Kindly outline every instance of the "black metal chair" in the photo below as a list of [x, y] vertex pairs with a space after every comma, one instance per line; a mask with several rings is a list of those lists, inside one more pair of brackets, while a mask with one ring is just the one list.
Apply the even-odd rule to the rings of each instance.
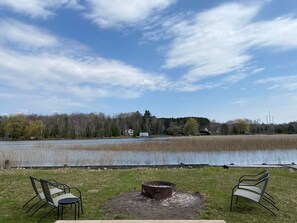
[[[264, 178], [269, 175], [269, 171], [270, 170], [266, 169], [261, 172], [255, 175], [244, 175], [240, 177], [238, 182], [239, 186], [239, 188], [253, 191], [260, 194], [261, 192], [260, 188], [256, 186], [253, 185], [258, 182]], [[264, 195], [263, 195], [273, 203], [275, 204], [275, 198], [265, 190]]]
[[270, 176], [269, 173], [265, 173], [258, 181], [253, 181], [256, 183], [252, 184], [243, 184], [241, 180], [236, 186], [233, 187], [231, 196], [230, 211], [232, 211], [233, 199], [235, 196], [236, 198], [236, 204], [238, 201], [238, 197], [243, 197], [253, 201], [259, 204], [270, 212], [274, 215], [277, 216], [274, 211], [271, 210], [268, 206], [264, 204], [264, 202], [271, 205], [273, 207], [277, 210], [279, 210], [276, 206], [274, 201], [272, 201], [265, 195], [265, 191], [267, 187], [268, 181]]
[[[26, 202], [23, 206], [24, 209], [29, 203], [30, 203], [34, 200], [36, 200], [36, 202], [31, 206], [29, 208], [26, 212], [27, 213], [43, 201], [45, 201], [45, 196], [41, 189], [40, 180], [32, 176], [30, 176], [30, 181], [35, 194], [35, 195]], [[50, 193], [53, 195], [57, 194], [58, 195], [62, 193], [66, 193], [67, 190], [69, 190], [69, 187], [65, 184], [58, 183], [57, 181], [51, 179], [48, 181], [52, 182], [53, 187], [51, 188], [50, 189]], [[37, 208], [31, 215], [32, 217], [40, 208], [44, 207], [46, 203]], [[37, 186], [38, 184], [39, 186], [39, 187]], [[38, 200], [35, 199], [37, 198]]]
[[[50, 186], [54, 186], [55, 185], [46, 180], [40, 179], [41, 184], [46, 201], [48, 205], [52, 206], [52, 208], [48, 211], [42, 215], [38, 222], [42, 221], [47, 215], [59, 206], [59, 201], [66, 198], [79, 198], [79, 204], [81, 207], [81, 212], [83, 215], [83, 208], [81, 192], [78, 188], [74, 187], [69, 187], [69, 193], [67, 193], [57, 196], [53, 197], [50, 191]], [[76, 189], [76, 190], [79, 194], [79, 196], [76, 196], [71, 193], [70, 192], [71, 189]], [[57, 208], [57, 220], [59, 217], [59, 212]]]

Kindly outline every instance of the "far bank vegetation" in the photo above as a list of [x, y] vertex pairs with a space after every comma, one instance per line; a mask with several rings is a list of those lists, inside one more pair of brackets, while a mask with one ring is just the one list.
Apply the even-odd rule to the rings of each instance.
[[67, 114], [37, 115], [33, 114], [29, 115], [24, 115], [20, 114], [5, 116], [0, 116], [0, 139], [54, 139], [86, 139], [110, 137], [124, 137], [127, 129], [132, 129], [134, 137], [139, 135], [140, 132], [146, 132], [151, 136], [158, 136], [162, 135], [175, 136], [193, 136], [208, 133], [212, 135], [231, 135], [254, 134], [297, 134], [297, 121], [283, 124], [267, 124], [245, 119], [238, 119], [229, 121], [225, 123], [219, 123], [214, 120], [210, 120], [204, 117], [159, 118], [151, 114], [147, 109], [143, 114], [139, 112], [121, 113], [117, 115], [113, 116], [106, 115], [102, 113], [91, 113], [87, 114], [79, 113]]

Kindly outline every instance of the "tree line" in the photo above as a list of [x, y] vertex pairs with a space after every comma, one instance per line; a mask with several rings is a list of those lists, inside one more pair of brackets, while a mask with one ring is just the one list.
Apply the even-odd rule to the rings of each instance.
[[151, 135], [171, 135], [175, 136], [182, 135], [196, 135], [202, 132], [208, 132], [212, 134], [221, 134], [225, 135], [234, 134], [262, 134], [285, 133], [293, 134], [297, 132], [297, 122], [277, 125], [269, 125], [245, 119], [238, 119], [223, 123], [219, 123], [214, 120], [212, 121], [203, 117], [160, 118], [152, 115], [150, 111], [146, 110], [142, 115], [139, 111], [127, 113], [122, 113], [112, 116], [106, 115], [102, 113], [92, 113], [86, 114], [82, 113], [43, 115], [35, 115], [37, 114], [25, 115], [21, 114], [5, 116], [0, 116], [0, 139], [73, 139], [92, 138], [115, 137], [124, 136], [127, 129], [133, 129], [133, 136], [138, 136], [140, 132], [147, 132]]

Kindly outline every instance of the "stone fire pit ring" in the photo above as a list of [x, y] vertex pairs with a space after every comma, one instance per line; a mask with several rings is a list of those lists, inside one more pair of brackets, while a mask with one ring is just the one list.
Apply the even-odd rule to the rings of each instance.
[[163, 181], [149, 181], [142, 183], [142, 185], [141, 194], [146, 197], [157, 200], [164, 199], [171, 197], [173, 193], [175, 190], [176, 185], [174, 183]]

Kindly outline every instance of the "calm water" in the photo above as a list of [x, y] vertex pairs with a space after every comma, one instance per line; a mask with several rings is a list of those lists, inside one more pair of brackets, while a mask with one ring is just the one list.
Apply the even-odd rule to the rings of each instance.
[[200, 164], [221, 165], [233, 163], [236, 165], [246, 165], [267, 163], [268, 164], [289, 164], [293, 162], [297, 163], [297, 149], [285, 150], [272, 150], [240, 151], [200, 152], [165, 152], [147, 151], [143, 152], [139, 151], [106, 151], [84, 150], [70, 149], [71, 146], [97, 145], [102, 144], [117, 144], [138, 142], [148, 140], [166, 140], [166, 138], [145, 139], [141, 138], [134, 139], [107, 139], [85, 140], [63, 140], [41, 141], [26, 141], [0, 142], [0, 163], [7, 159], [11, 161], [12, 166], [61, 166], [65, 164], [70, 165], [132, 165], [164, 165], [185, 163], [186, 164]]

